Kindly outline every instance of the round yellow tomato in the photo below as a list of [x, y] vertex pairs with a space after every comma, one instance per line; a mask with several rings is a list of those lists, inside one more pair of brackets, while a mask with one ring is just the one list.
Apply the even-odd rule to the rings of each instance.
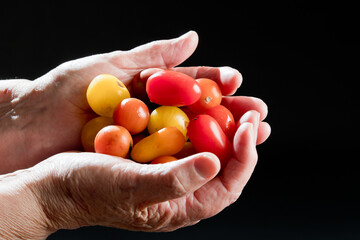
[[81, 140], [84, 150], [88, 152], [93, 152], [95, 151], [94, 146], [94, 140], [97, 134], [100, 130], [106, 126], [110, 125], [113, 123], [113, 119], [111, 118], [99, 116], [99, 117], [94, 118], [87, 122], [82, 129], [81, 136]]
[[95, 77], [89, 85], [86, 94], [87, 99], [88, 103], [94, 112], [102, 116], [108, 117], [112, 117], [115, 108], [122, 100], [130, 97], [130, 93], [124, 84], [118, 79], [115, 76], [107, 74], [102, 74]]
[[151, 134], [163, 128], [168, 127], [176, 127], [184, 136], [186, 141], [187, 137], [187, 126], [189, 122], [189, 119], [187, 115], [180, 108], [173, 106], [161, 106], [152, 111], [150, 115], [148, 126], [148, 130], [150, 134]]

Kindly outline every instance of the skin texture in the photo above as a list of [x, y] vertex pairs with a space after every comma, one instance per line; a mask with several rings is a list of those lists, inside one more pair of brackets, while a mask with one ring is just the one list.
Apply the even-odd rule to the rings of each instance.
[[242, 78], [238, 71], [229, 67], [201, 67], [175, 68], [195, 51], [199, 38], [195, 32], [189, 32], [178, 38], [152, 42], [128, 51], [118, 51], [86, 57], [64, 63], [43, 76], [33, 81], [23, 80], [14, 80], [0, 81], [0, 138], [5, 140], [0, 145], [0, 183], [0, 239], [44, 239], [51, 233], [60, 229], [74, 229], [82, 226], [101, 225], [132, 230], [151, 231], [170, 231], [194, 224], [201, 220], [215, 215], [235, 201], [239, 197], [251, 175], [257, 162], [256, 144], [264, 142], [270, 134], [270, 126], [263, 121], [267, 114], [267, 107], [262, 100], [250, 97], [223, 97], [223, 103], [233, 114], [238, 127], [233, 140], [233, 153], [226, 166], [220, 171], [220, 163], [215, 155], [208, 153], [200, 153], [177, 161], [164, 164], [150, 165], [139, 164], [129, 160], [102, 154], [78, 152], [81, 148], [80, 134], [82, 126], [94, 116], [86, 101], [85, 93], [89, 83], [97, 74], [106, 73], [114, 75], [129, 86], [136, 73], [143, 77], [159, 68], [171, 69], [185, 73], [195, 78], [208, 77], [218, 82], [224, 95], [233, 94], [241, 84]]

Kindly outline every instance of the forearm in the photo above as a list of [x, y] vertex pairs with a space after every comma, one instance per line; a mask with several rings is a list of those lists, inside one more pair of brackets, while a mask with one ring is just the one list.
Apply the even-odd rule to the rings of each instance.
[[47, 230], [46, 223], [46, 217], [42, 211], [41, 207], [34, 193], [31, 189], [31, 185], [34, 184], [34, 177], [31, 176], [31, 169], [27, 170], [23, 170], [5, 175], [0, 175], [0, 239], [45, 239], [51, 233]]

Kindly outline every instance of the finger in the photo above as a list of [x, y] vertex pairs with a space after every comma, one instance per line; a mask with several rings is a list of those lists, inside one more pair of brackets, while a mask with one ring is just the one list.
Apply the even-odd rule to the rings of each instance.
[[266, 122], [260, 122], [258, 131], [258, 135], [256, 144], [258, 145], [261, 144], [266, 141], [269, 137], [271, 133], [271, 129], [270, 125]]
[[230, 110], [233, 114], [234, 118], [236, 122], [247, 112], [251, 110], [254, 110], [260, 113], [260, 121], [264, 120], [266, 117], [268, 113], [268, 108], [267, 106], [261, 99], [253, 97], [239, 96], [232, 96], [230, 97], [223, 97], [221, 104], [223, 105]]
[[[216, 214], [232, 203], [238, 198], [249, 179], [253, 171], [257, 161], [257, 154], [255, 146], [253, 133], [254, 131], [252, 123], [243, 123], [236, 133], [234, 141], [235, 155], [229, 161], [220, 175], [209, 182], [188, 196], [185, 202], [181, 199], [178, 199], [176, 203], [182, 211], [186, 210], [186, 215], [189, 219], [189, 221], [194, 221], [210, 217]], [[181, 209], [183, 206], [184, 210]]]
[[142, 169], [140, 169], [141, 173], [137, 186], [139, 186], [136, 191], [142, 196], [139, 203], [144, 206], [169, 200], [181, 197], [193, 192], [205, 184], [217, 175], [220, 169], [220, 162], [214, 154], [208, 153], [200, 153], [190, 157], [169, 163], [152, 165], [143, 165]]
[[247, 123], [252, 123], [254, 127], [253, 126], [254, 131], [253, 133], [254, 139], [254, 143], [256, 143], [258, 132], [258, 128], [260, 121], [260, 115], [257, 111], [253, 110], [249, 110], [251, 111], [246, 112], [239, 120], [237, 124], [237, 128], [238, 127], [242, 124]]
[[237, 70], [230, 67], [217, 67], [219, 68], [213, 67], [178, 67], [173, 70], [181, 72], [190, 76], [196, 79], [199, 78], [208, 78], [216, 81], [219, 86], [221, 90], [223, 95], [233, 95], [240, 86], [242, 82], [242, 76]]
[[193, 31], [189, 31], [189, 32], [177, 38], [172, 39], [168, 40], [164, 40], [154, 41], [144, 45], [142, 45], [131, 50], [126, 52], [120, 52], [115, 60], [116, 61], [120, 62], [124, 61], [124, 56], [128, 60], [130, 60], [128, 64], [130, 68], [142, 69], [151, 68], [170, 68], [180, 64], [190, 57], [195, 50], [197, 46], [198, 42], [198, 37], [197, 33]]
[[235, 135], [233, 144], [234, 148], [234, 157], [230, 159], [225, 167], [222, 175], [220, 176], [223, 184], [229, 192], [233, 193], [239, 196], [251, 176], [257, 162], [257, 154], [254, 136], [254, 131], [258, 131], [255, 128], [253, 123], [245, 122], [238, 129]]
[[237, 124], [237, 128], [242, 124], [246, 122], [253, 123], [255, 128], [253, 129], [257, 130], [254, 134], [256, 142], [257, 146], [258, 145], [262, 143], [269, 137], [271, 132], [271, 128], [269, 124], [265, 122], [260, 122], [260, 115], [257, 111], [253, 110], [249, 110], [251, 111], [246, 112], [239, 120]]

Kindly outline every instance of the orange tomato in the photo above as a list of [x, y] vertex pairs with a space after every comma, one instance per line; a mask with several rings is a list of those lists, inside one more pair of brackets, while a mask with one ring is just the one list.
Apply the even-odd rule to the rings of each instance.
[[101, 153], [121, 157], [126, 157], [133, 145], [133, 141], [131, 136], [128, 130], [121, 126], [114, 125], [110, 125], [105, 127], [99, 131], [95, 138], [94, 145], [96, 153]]
[[199, 100], [193, 104], [188, 106], [189, 110], [190, 110], [194, 113], [199, 114], [203, 112], [208, 109], [212, 108], [220, 104], [222, 99], [222, 95], [221, 90], [217, 83], [214, 81], [210, 79], [204, 78], [199, 78], [201, 79], [196, 79], [196, 81], [199, 85], [201, 90], [201, 95]]
[[88, 152], [93, 152], [95, 151], [94, 146], [94, 141], [97, 134], [100, 130], [106, 126], [110, 125], [113, 123], [113, 119], [111, 118], [99, 116], [99, 117], [94, 118], [89, 121], [83, 126], [81, 134], [81, 140], [84, 150]]
[[114, 123], [121, 126], [125, 127], [131, 134], [136, 134], [142, 132], [147, 126], [149, 119], [149, 112], [148, 108], [144, 102], [138, 99], [134, 98], [127, 98], [120, 102], [116, 107], [113, 115]]
[[183, 148], [185, 141], [183, 134], [175, 127], [166, 127], [158, 131], [143, 139], [136, 144], [130, 154], [133, 160], [141, 163], [145, 163], [149, 162], [158, 157], [163, 156], [176, 154], [178, 152]]
[[178, 160], [178, 159], [172, 156], [162, 156], [160, 157], [159, 157], [151, 161], [150, 164], [160, 164], [174, 161]]

